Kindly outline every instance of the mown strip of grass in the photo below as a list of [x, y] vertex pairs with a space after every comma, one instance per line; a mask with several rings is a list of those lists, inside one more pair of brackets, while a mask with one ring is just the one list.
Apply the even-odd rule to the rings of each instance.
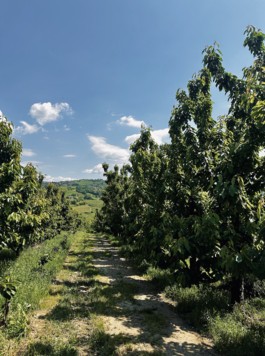
[[[7, 328], [0, 329], [0, 355], [4, 352], [4, 347], [7, 342], [7, 339], [21, 337], [26, 333], [28, 322], [28, 313], [38, 307], [41, 299], [48, 294], [50, 283], [57, 272], [61, 269], [74, 235], [63, 233], [54, 238], [46, 241], [34, 247], [30, 247], [21, 253], [19, 257], [15, 261], [11, 262], [9, 267], [5, 271], [5, 275], [10, 275], [12, 282], [17, 286], [17, 291], [11, 302]], [[2, 297], [0, 300], [0, 307], [2, 307], [4, 301]]]
[[58, 297], [57, 302], [50, 308], [48, 307], [44, 317], [45, 323], [45, 334], [38, 334], [32, 339], [28, 341], [24, 355], [28, 356], [37, 355], [73, 356], [78, 355], [80, 347], [86, 354], [98, 354], [91, 350], [97, 347], [97, 341], [104, 333], [104, 328], [102, 323], [98, 317], [93, 314], [94, 305], [105, 303], [100, 293], [95, 280], [97, 273], [92, 261], [93, 257], [92, 249], [93, 241], [90, 235], [84, 232], [79, 232], [75, 237], [68, 254], [63, 267], [56, 276], [56, 283], [50, 286], [49, 291], [50, 295], [42, 300], [41, 306], [47, 306], [52, 298]]

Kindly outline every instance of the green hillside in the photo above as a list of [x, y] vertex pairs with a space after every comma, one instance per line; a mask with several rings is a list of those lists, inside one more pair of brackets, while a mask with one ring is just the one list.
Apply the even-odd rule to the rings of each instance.
[[105, 186], [105, 181], [101, 179], [92, 180], [86, 179], [80, 179], [82, 180], [77, 180], [60, 182], [56, 183], [58, 185], [63, 188], [66, 192], [66, 195], [71, 198], [72, 196], [72, 200], [77, 202], [83, 199], [95, 199], [100, 197], [101, 193]]
[[66, 196], [70, 201], [72, 206], [75, 211], [83, 215], [88, 222], [91, 222], [94, 216], [96, 209], [100, 209], [102, 205], [100, 198], [102, 192], [105, 187], [105, 181], [101, 179], [92, 180], [86, 179], [81, 180], [67, 181], [55, 183], [57, 185], [64, 191]]

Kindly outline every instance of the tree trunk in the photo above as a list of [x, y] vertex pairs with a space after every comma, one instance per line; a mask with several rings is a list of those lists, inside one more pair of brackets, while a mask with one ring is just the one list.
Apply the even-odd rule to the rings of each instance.
[[245, 282], [243, 277], [239, 277], [237, 278], [232, 278], [231, 285], [231, 304], [239, 303], [245, 299], [245, 292], [244, 288], [245, 286]]
[[190, 285], [197, 284], [200, 282], [200, 266], [196, 258], [197, 257], [191, 257], [190, 260], [190, 274], [189, 278], [190, 280]]

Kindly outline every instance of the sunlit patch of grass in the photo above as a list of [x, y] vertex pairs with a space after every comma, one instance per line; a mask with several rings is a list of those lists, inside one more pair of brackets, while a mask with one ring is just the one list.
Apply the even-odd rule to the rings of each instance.
[[61, 293], [63, 289], [63, 285], [59, 284], [52, 284], [49, 289], [49, 295], [51, 296], [55, 296]]
[[60, 298], [60, 295], [56, 294], [57, 295], [51, 295], [50, 293], [50, 295], [40, 301], [40, 308], [43, 309], [50, 309], [55, 306], [59, 302]]
[[[6, 345], [12, 343], [4, 338], [17, 338], [22, 336], [27, 332], [28, 326], [28, 317], [31, 311], [39, 307], [41, 301], [48, 293], [50, 284], [52, 279], [61, 268], [69, 247], [72, 236], [63, 233], [50, 240], [47, 240], [38, 246], [30, 247], [22, 252], [18, 258], [12, 263], [5, 272], [11, 276], [11, 280], [16, 284], [17, 291], [14, 297], [11, 301], [10, 312], [8, 318], [8, 327], [0, 332], [1, 337]], [[47, 257], [45, 264], [41, 263], [43, 256]], [[0, 308], [3, 301], [0, 299]]]
[[92, 208], [90, 206], [86, 205], [81, 205], [77, 206], [73, 206], [73, 208], [76, 212], [81, 214], [88, 213], [92, 213]]
[[260, 298], [255, 298], [255, 299], [243, 302], [240, 304], [235, 305], [232, 313], [222, 316], [218, 316], [210, 320], [209, 327], [210, 332], [213, 338], [218, 351], [225, 355], [241, 356], [248, 355], [265, 355], [265, 300]]
[[45, 334], [39, 336], [39, 338], [35, 340], [30, 340], [23, 355], [28, 356], [34, 355], [38, 355], [73, 356], [78, 355], [76, 344], [76, 340], [77, 336], [70, 323], [50, 323], [45, 330]]

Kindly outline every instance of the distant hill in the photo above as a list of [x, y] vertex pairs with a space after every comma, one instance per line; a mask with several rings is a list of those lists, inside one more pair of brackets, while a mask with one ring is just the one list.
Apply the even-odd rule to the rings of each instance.
[[59, 186], [66, 192], [66, 196], [72, 201], [72, 204], [80, 204], [81, 201], [95, 199], [99, 199], [103, 190], [105, 187], [105, 181], [101, 179], [94, 179], [96, 180], [88, 179], [80, 179], [82, 180], [65, 181], [53, 183]]

